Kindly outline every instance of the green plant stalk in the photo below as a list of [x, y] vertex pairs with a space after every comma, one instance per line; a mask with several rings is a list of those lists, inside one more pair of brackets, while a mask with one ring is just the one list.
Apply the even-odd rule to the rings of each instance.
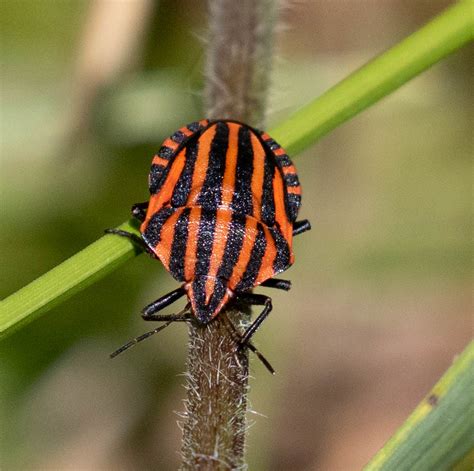
[[284, 146], [290, 155], [296, 154], [306, 149], [319, 139], [341, 124], [395, 90], [408, 81], [472, 40], [474, 36], [474, 2], [470, 0], [463, 0], [440, 14], [423, 27], [384, 53], [375, 58], [319, 97], [298, 111], [288, 119], [271, 131], [271, 135]]
[[[142, 252], [127, 239], [115, 236], [106, 235], [43, 275], [0, 302], [0, 339], [30, 322], [78, 292], [102, 278], [126, 261]], [[139, 234], [133, 221], [128, 221], [118, 228]]]
[[451, 469], [459, 464], [459, 469], [472, 469], [473, 464], [472, 457], [469, 453], [474, 447], [474, 402], [472, 398], [472, 386], [474, 378], [474, 343], [472, 341], [418, 406], [395, 434], [365, 467], [363, 471], [430, 470], [440, 470]]
[[[399, 87], [404, 83], [472, 40], [474, 32], [473, 0], [464, 0], [446, 10], [422, 28], [357, 71], [303, 108], [270, 132], [291, 155], [301, 152], [337, 126]], [[137, 252], [132, 243], [117, 237], [105, 236], [41, 277], [29, 284], [0, 303], [0, 338], [4, 337], [110, 272]]]

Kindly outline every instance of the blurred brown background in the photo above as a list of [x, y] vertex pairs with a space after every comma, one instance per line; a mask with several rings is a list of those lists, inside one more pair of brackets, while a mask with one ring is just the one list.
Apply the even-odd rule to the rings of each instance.
[[[397, 428], [471, 338], [471, 142], [472, 52], [466, 49], [457, 53], [342, 127], [296, 159], [304, 191], [302, 216], [312, 220], [313, 230], [295, 240], [296, 264], [286, 275], [294, 282], [291, 293], [273, 293], [275, 310], [256, 337], [256, 343], [277, 369], [277, 377], [270, 377], [259, 362], [253, 360], [250, 421], [254, 422], [247, 441], [250, 470], [359, 470]], [[2, 79], [1, 150], [2, 231], [1, 236], [1, 296], [8, 295], [100, 237], [103, 230], [127, 219], [131, 204], [146, 199], [148, 165], [163, 139], [183, 124], [202, 117], [200, 92], [206, 22], [205, 2], [125, 0], [84, 1], [48, 0], [5, 0], [0, 3]], [[182, 410], [186, 328], [178, 324], [112, 362], [107, 354], [128, 339], [149, 328], [139, 317], [141, 307], [177, 285], [158, 263], [142, 255], [0, 344], [0, 400], [3, 469], [113, 470], [120, 469], [177, 469], [180, 434], [175, 411]], [[272, 82], [268, 129], [313, 97], [413, 31], [452, 2], [428, 0], [289, 1], [282, 10]]]

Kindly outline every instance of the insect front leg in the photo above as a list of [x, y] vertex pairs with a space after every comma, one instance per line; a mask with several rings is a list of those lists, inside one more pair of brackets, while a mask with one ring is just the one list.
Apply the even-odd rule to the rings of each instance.
[[247, 329], [244, 333], [241, 339], [240, 344], [242, 346], [246, 346], [253, 335], [260, 326], [271, 311], [272, 309], [272, 301], [270, 297], [264, 295], [251, 293], [243, 293], [238, 295], [238, 299], [250, 305], [263, 305], [264, 307], [263, 311], [259, 315], [256, 319]]
[[156, 256], [147, 245], [143, 239], [137, 235], [133, 233], [118, 229], [110, 228], [103, 231], [107, 234], [110, 234], [128, 238], [143, 250], [147, 252], [154, 257]]
[[147, 211], [148, 209], [149, 202], [147, 200], [146, 202], [134, 204], [131, 209], [132, 216], [142, 222], [145, 220]]

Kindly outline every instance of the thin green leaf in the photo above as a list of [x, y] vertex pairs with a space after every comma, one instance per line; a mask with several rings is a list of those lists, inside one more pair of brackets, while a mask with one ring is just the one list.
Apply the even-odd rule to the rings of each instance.
[[464, 0], [446, 10], [419, 30], [359, 69], [315, 100], [304, 107], [272, 131], [271, 135], [284, 146], [290, 155], [301, 152], [327, 133], [387, 95], [440, 60], [474, 39], [474, 1]]
[[[293, 155], [307, 148], [319, 138], [340, 124], [377, 101], [441, 59], [466, 44], [473, 37], [474, 23], [472, 12], [473, 0], [465, 0], [448, 9], [414, 34], [364, 66], [346, 79], [306, 106], [269, 133]], [[4, 300], [0, 304], [0, 338], [4, 337], [105, 275], [138, 252], [131, 242], [119, 237], [105, 236], [93, 244]], [[130, 228], [130, 222], [121, 227]]]
[[[0, 339], [26, 324], [30, 322], [79, 291], [92, 284], [141, 251], [131, 243], [128, 239], [112, 235], [106, 235], [21, 289], [0, 302]], [[139, 234], [133, 220], [123, 224], [118, 228]]]
[[474, 341], [467, 347], [395, 434], [375, 456], [363, 471], [433, 470], [462, 469], [472, 469], [474, 463], [471, 451], [474, 446], [474, 402], [472, 398], [472, 386], [474, 378]]

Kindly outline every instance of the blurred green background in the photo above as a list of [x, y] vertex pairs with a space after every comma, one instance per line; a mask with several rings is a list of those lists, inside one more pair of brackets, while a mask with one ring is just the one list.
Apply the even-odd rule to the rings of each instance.
[[[472, 114], [472, 56], [464, 49], [337, 130], [295, 160], [305, 193], [301, 216], [310, 219], [314, 229], [295, 240], [296, 265], [285, 275], [293, 281], [291, 293], [273, 293], [275, 310], [256, 337], [256, 342], [278, 371], [272, 378], [255, 359], [252, 364], [251, 406], [248, 457], [251, 470], [358, 470], [397, 428], [471, 337], [471, 258]], [[7, 296], [101, 236], [104, 229], [127, 220], [131, 204], [147, 199], [147, 174], [152, 156], [164, 138], [185, 123], [201, 118], [201, 96], [206, 24], [205, 2], [136, 0], [132, 1], [3, 0], [0, 4], [2, 77], [1, 82], [1, 297]], [[107, 353], [150, 327], [140, 319], [140, 308], [177, 285], [159, 263], [142, 255], [4, 341], [0, 346], [1, 456], [4, 470], [177, 469], [180, 434], [176, 422], [182, 409], [186, 327], [177, 324], [112, 362]], [[415, 29], [453, 2], [387, 0], [289, 2], [282, 10], [272, 80], [267, 129]]]

